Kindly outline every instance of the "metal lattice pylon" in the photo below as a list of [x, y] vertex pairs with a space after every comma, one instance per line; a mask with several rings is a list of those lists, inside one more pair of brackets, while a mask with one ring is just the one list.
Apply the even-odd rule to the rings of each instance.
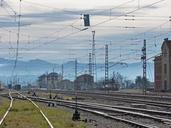
[[108, 59], [108, 45], [105, 45], [105, 87], [108, 83], [109, 73], [108, 70], [109, 72], [108, 68], [109, 70]]

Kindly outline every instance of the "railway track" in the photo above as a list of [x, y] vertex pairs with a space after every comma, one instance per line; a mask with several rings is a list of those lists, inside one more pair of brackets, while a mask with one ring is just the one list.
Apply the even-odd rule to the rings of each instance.
[[[27, 100], [33, 104], [34, 107], [35, 105], [35, 107], [40, 113], [43, 117], [45, 121], [46, 121], [49, 126], [49, 128], [54, 128], [52, 124], [47, 117], [36, 103], [32, 100], [26, 96], [18, 92], [14, 92], [12, 93], [16, 95], [17, 94], [20, 98], [17, 99], [22, 99]], [[11, 92], [9, 92], [9, 97], [11, 101], [10, 105], [8, 109], [3, 117], [0, 121], [0, 125], [2, 125], [5, 119], [13, 106], [13, 99], [17, 97], [12, 97]], [[7, 94], [3, 95], [4, 96]]]
[[[115, 120], [121, 122], [128, 124], [133, 127], [140, 128], [158, 128], [156, 125], [156, 127], [149, 125], [136, 122], [120, 118], [113, 116], [107, 113], [103, 112], [99, 110], [95, 110], [91, 108], [93, 107], [83, 107], [79, 105], [78, 108], [80, 110], [91, 113], [98, 115], [99, 115], [106, 118]], [[62, 106], [68, 107], [74, 109], [75, 109], [75, 105], [74, 101], [72, 104], [62, 104], [61, 105], [62, 101], [58, 102], [55, 100], [56, 101], [45, 99], [38, 98], [28, 97], [35, 101], [40, 102], [47, 103], [51, 103]]]
[[[136, 121], [131, 121], [126, 119], [118, 118], [107, 113], [95, 110], [89, 109], [91, 108], [88, 109], [80, 107], [77, 107], [78, 109], [84, 111], [92, 113], [98, 115], [103, 116], [103, 117], [115, 120], [121, 122], [128, 124], [134, 127], [141, 128], [159, 128], [157, 126], [153, 126], [140, 123], [134, 122]], [[75, 106], [68, 105], [64, 105], [62, 106], [68, 107], [74, 109], [75, 109]]]
[[[102, 104], [86, 102], [78, 102], [78, 109], [79, 109], [83, 111], [99, 115], [106, 118], [115, 120], [129, 125], [133, 127], [144, 128], [159, 128], [158, 125], [151, 125], [140, 122], [119, 117], [112, 115], [111, 112], [114, 113], [114, 112], [121, 113], [124, 115], [129, 115], [134, 117], [134, 118], [138, 117], [139, 118], [148, 118], [148, 119], [157, 121], [161, 123], [163, 123], [163, 125], [170, 125], [171, 124], [171, 120], [163, 117], [164, 118], [153, 116], [151, 114], [167, 116], [170, 116], [171, 114], [170, 112], [162, 111], [150, 110], [144, 109], [130, 108], [132, 107], [115, 106]], [[28, 100], [33, 103], [38, 107], [35, 103], [36, 102], [42, 102], [48, 104], [48, 103], [55, 104], [54, 106], [63, 106], [75, 109], [75, 103], [74, 101], [70, 101], [54, 99], [48, 99], [40, 97], [38, 97], [26, 96], [20, 93], [17, 94], [21, 96], [19, 97], [15, 97], [13, 98], [18, 98], [22, 100]], [[147, 114], [144, 114], [145, 113]]]
[[[92, 103], [88, 103], [78, 102], [78, 108], [81, 110], [89, 112], [100, 115], [107, 118], [114, 119], [118, 121], [119, 119], [122, 123], [123, 122], [130, 124], [131, 121], [133, 126], [134, 124], [137, 128], [137, 124], [143, 125], [142, 128], [145, 126], [152, 128], [155, 127], [155, 128], [158, 126], [145, 125], [144, 124], [129, 120], [121, 118], [120, 118], [113, 116], [110, 114], [109, 113], [113, 112], [122, 113], [124, 115], [128, 115], [132, 116], [136, 118], [136, 117], [141, 118], [148, 118], [148, 119], [157, 121], [165, 125], [171, 124], [171, 120], [163, 117], [158, 117], [151, 115], [153, 112], [153, 114], [164, 115], [171, 115], [171, 113], [163, 111], [144, 110], [137, 109], [139, 110], [136, 111], [142, 111], [140, 112], [135, 112], [135, 108], [131, 110], [131, 108], [120, 108], [119, 107], [120, 106], [111, 106], [102, 104]], [[74, 108], [75, 108], [75, 103], [74, 101], [56, 100], [52, 99], [50, 100], [45, 98], [35, 97], [28, 97], [35, 101], [47, 103], [52, 103], [58, 105]], [[149, 114], [143, 114], [144, 111]], [[129, 109], [129, 111], [127, 110], [123, 110], [125, 109]], [[152, 113], [150, 114], [148, 113]]]
[[[110, 105], [102, 104], [87, 102], [77, 102], [78, 106], [83, 108], [87, 108], [90, 107], [94, 109], [96, 109], [108, 111], [113, 111], [121, 113], [131, 114], [131, 115], [144, 117], [153, 119], [159, 121], [163, 122], [167, 121], [171, 122], [171, 120], [169, 119], [162, 118], [153, 116], [150, 115], [158, 115], [171, 116], [171, 112], [161, 111], [153, 110], [143, 109], [127, 107], [119, 106], [114, 106]], [[74, 101], [60, 100], [56, 100], [52, 99], [50, 100], [45, 98], [35, 97], [29, 97], [35, 100], [54, 102], [55, 102], [59, 103], [60, 106], [60, 103], [64, 103], [68, 105], [75, 105], [75, 102]], [[139, 112], [141, 113], [138, 113]]]
[[13, 97], [11, 96], [11, 92], [9, 91], [10, 104], [7, 110], [0, 121], [0, 126], [1, 126], [7, 116], [11, 109], [13, 105]]
[[[87, 94], [103, 95], [109, 96], [120, 97], [127, 97], [137, 99], [137, 98], [140, 99], [140, 98], [143, 99], [150, 99], [162, 101], [171, 101], [171, 95], [155, 94], [149, 94], [145, 95], [134, 93], [133, 94], [131, 93], [115, 92], [111, 92], [99, 91], [77, 91], [78, 93]], [[56, 93], [67, 94], [72, 94], [76, 92], [72, 91], [58, 90], [52, 90], [52, 92]], [[35, 89], [33, 90], [36, 91], [42, 91], [47, 92], [47, 90]]]
[[17, 91], [18, 95], [19, 95], [23, 98], [27, 100], [33, 104], [38, 110], [48, 124], [50, 128], [54, 128], [52, 124], [47, 117], [43, 112], [39, 106], [32, 100], [26, 96], [18, 92]]
[[[124, 94], [124, 98], [122, 95], [118, 96], [111, 95], [99, 93], [82, 92], [77, 92], [77, 95], [83, 97], [90, 97], [96, 99], [100, 99], [112, 101], [120, 101], [128, 103], [140, 103], [152, 106], [163, 107], [167, 108], [171, 108], [171, 102], [156, 101], [152, 100], [142, 99], [134, 98], [136, 99], [132, 98], [127, 98], [130, 96], [125, 97], [126, 95]], [[75, 95], [75, 92], [71, 91], [55, 91], [55, 90], [52, 92], [66, 95]], [[47, 92], [46, 90], [45, 92]]]

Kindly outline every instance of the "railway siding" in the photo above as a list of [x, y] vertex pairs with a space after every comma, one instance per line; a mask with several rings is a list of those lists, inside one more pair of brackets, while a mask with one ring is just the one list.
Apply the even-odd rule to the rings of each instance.
[[11, 109], [13, 105], [13, 99], [11, 95], [11, 92], [9, 92], [10, 104], [7, 110], [0, 121], [0, 126], [1, 126], [7, 116]]

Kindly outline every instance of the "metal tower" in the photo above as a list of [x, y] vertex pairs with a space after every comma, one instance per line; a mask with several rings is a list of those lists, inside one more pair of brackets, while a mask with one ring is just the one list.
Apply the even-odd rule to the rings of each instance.
[[89, 53], [89, 75], [92, 75], [92, 55], [93, 54]]
[[97, 76], [96, 71], [96, 62], [95, 49], [95, 31], [92, 31], [93, 36], [92, 45], [92, 75], [94, 78], [94, 80]]
[[[75, 86], [74, 84], [75, 88], [75, 112], [73, 113], [72, 120], [76, 121], [79, 120], [80, 120], [80, 113], [78, 111], [78, 106], [77, 99], [78, 101], [77, 91], [78, 87], [76, 83], [76, 81], [74, 82]], [[77, 58], [75, 61], [75, 81], [77, 77]]]
[[108, 70], [109, 72], [108, 68], [109, 70], [108, 60], [108, 45], [106, 43], [105, 48], [105, 88], [108, 83], [109, 74]]
[[77, 59], [75, 59], [75, 80], [77, 77]]
[[55, 72], [53, 67], [53, 71], [52, 74], [53, 72], [52, 79], [52, 85], [51, 89], [55, 89]]
[[62, 63], [61, 69], [62, 75], [61, 73], [62, 77], [62, 81], [64, 78], [64, 65]]
[[144, 40], [144, 45], [142, 49], [142, 51], [143, 55], [142, 55], [141, 59], [143, 62], [143, 93], [145, 96], [147, 87], [146, 82], [147, 81], [146, 74], [146, 69], [147, 65], [146, 60], [146, 40]]

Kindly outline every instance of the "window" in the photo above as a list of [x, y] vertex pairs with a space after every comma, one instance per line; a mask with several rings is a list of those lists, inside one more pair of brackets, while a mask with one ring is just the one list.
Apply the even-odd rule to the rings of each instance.
[[163, 50], [163, 56], [166, 57], [167, 55], [167, 51], [165, 47]]
[[164, 90], [167, 90], [167, 81], [165, 79], [164, 84]]
[[167, 74], [167, 64], [164, 64], [164, 74]]

